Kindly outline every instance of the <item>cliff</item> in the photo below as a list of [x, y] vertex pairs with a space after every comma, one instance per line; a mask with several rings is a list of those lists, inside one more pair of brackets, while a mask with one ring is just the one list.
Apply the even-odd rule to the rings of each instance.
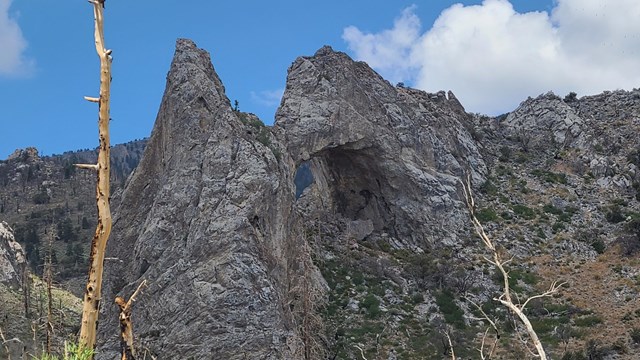
[[26, 257], [20, 244], [16, 242], [13, 233], [13, 231], [6, 222], [0, 222], [0, 282], [13, 288], [18, 289], [22, 286], [24, 269], [26, 266]]
[[[151, 284], [136, 304], [135, 327], [140, 341], [153, 353], [172, 358], [208, 358], [242, 359], [246, 357], [267, 359], [292, 358], [296, 348], [295, 334], [288, 305], [288, 269], [296, 260], [292, 208], [294, 196], [292, 173], [286, 159], [275, 156], [280, 145], [266, 132], [261, 142], [257, 140], [261, 126], [244, 125], [253, 119], [248, 115], [234, 112], [224, 93], [224, 88], [213, 68], [208, 53], [197, 48], [193, 42], [181, 39], [177, 42], [175, 55], [167, 79], [167, 85], [155, 125], [141, 161], [125, 189], [114, 223], [113, 236], [108, 246], [108, 256], [120, 259], [108, 262], [104, 298], [111, 299], [117, 294], [130, 294], [144, 277]], [[115, 308], [106, 302], [100, 328], [107, 345], [102, 346], [105, 358], [112, 358], [110, 350], [117, 350], [113, 329], [117, 328]]]

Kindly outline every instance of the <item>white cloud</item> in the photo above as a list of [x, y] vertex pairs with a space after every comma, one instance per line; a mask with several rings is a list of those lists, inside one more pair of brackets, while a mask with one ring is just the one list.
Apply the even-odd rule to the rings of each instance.
[[[357, 54], [359, 58], [365, 60], [372, 67], [384, 73], [387, 78], [393, 82], [404, 80], [415, 70], [408, 61], [412, 48], [420, 36], [420, 20], [413, 12], [416, 6], [411, 6], [403, 11], [401, 16], [395, 20], [394, 27], [390, 30], [385, 30], [377, 34], [365, 34], [352, 25], [344, 29], [343, 38], [349, 45], [350, 49]], [[402, 67], [397, 65], [402, 63]]]
[[11, 4], [11, 0], [0, 0], [0, 76], [4, 75], [11, 76], [16, 76], [28, 74], [33, 69], [33, 62], [25, 58], [23, 54], [27, 46], [27, 44], [15, 19], [10, 16], [9, 9]]
[[[364, 34], [354, 27], [344, 29], [343, 37], [357, 59], [366, 61], [391, 81], [409, 81], [416, 87], [430, 91], [452, 89], [468, 110], [492, 114], [510, 111], [526, 98], [551, 90], [561, 95], [574, 91], [581, 95], [597, 93], [606, 90], [640, 88], [640, 20], [640, 2], [633, 0], [602, 1], [598, 0], [558, 0], [551, 14], [544, 12], [517, 13], [508, 0], [484, 0], [481, 5], [467, 6], [456, 4], [443, 11], [428, 31], [421, 33], [420, 22], [410, 6], [395, 22], [393, 28], [376, 34]], [[395, 56], [376, 49], [397, 49]]]
[[266, 90], [255, 92], [257, 91], [250, 91], [251, 100], [261, 105], [270, 107], [274, 107], [280, 104], [284, 91], [284, 89], [278, 89], [274, 90]]

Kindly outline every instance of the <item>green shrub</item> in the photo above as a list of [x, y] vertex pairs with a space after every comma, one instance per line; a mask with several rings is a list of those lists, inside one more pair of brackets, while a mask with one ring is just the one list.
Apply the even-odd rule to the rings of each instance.
[[443, 314], [446, 322], [451, 325], [459, 329], [464, 329], [466, 325], [464, 321], [464, 313], [459, 307], [454, 300], [453, 295], [448, 291], [441, 291], [435, 294], [436, 303]]
[[269, 132], [266, 128], [262, 128], [256, 136], [256, 140], [257, 140], [264, 145], [269, 147], [271, 145], [271, 141], [269, 137]]
[[606, 249], [606, 245], [605, 244], [601, 239], [597, 239], [591, 243], [592, 248], [599, 254], [603, 254], [604, 253]]
[[577, 351], [573, 352], [574, 351], [569, 351], [565, 353], [561, 359], [562, 360], [588, 360], [582, 352]]
[[491, 179], [487, 179], [480, 187], [480, 192], [481, 192], [487, 195], [493, 196], [497, 195], [498, 191], [498, 190], [497, 186], [493, 183]]
[[539, 169], [535, 169], [530, 173], [533, 175], [548, 183], [567, 184], [567, 179], [566, 174], [559, 173], [555, 173], [548, 171]]
[[509, 277], [513, 280], [517, 282], [519, 280], [529, 285], [535, 285], [538, 281], [537, 275], [534, 273], [528, 270], [524, 270], [515, 268], [516, 269], [512, 269], [509, 273]]
[[543, 211], [546, 213], [554, 214], [555, 215], [559, 215], [563, 213], [562, 209], [560, 209], [556, 207], [551, 204], [545, 204], [543, 207]]
[[368, 294], [363, 300], [360, 304], [360, 308], [365, 309], [369, 318], [375, 318], [379, 316], [381, 311], [380, 310], [380, 300], [373, 294]]
[[531, 318], [530, 321], [535, 331], [540, 334], [545, 333], [545, 334], [554, 332], [560, 326], [567, 320], [566, 317], [562, 317], [558, 318], [554, 317], [546, 317], [542, 318]]
[[552, 229], [553, 233], [557, 233], [557, 232], [565, 229], [565, 227], [563, 223], [561, 222], [557, 222], [553, 224]]
[[628, 162], [633, 164], [637, 166], [635, 167], [640, 167], [640, 151], [636, 150], [632, 150], [632, 151], [628, 153], [627, 158]]
[[419, 304], [423, 302], [424, 300], [423, 294], [418, 292], [415, 292], [411, 297], [411, 302], [414, 304]]
[[279, 149], [274, 147], [275, 146], [271, 146], [269, 147], [277, 161], [280, 161], [282, 157], [282, 153]]
[[357, 271], [352, 274], [351, 279], [354, 285], [359, 286], [357, 285], [362, 285], [364, 282], [364, 276], [362, 272], [358, 271]]
[[34, 359], [39, 360], [88, 360], [92, 359], [95, 354], [94, 350], [90, 349], [80, 348], [77, 344], [65, 342], [64, 353], [62, 357], [54, 355], [48, 354], [43, 354], [39, 357]]
[[45, 204], [49, 203], [50, 199], [49, 195], [45, 192], [47, 191], [42, 191], [34, 195], [32, 199], [35, 204]]
[[534, 218], [536, 214], [534, 210], [524, 205], [520, 204], [514, 204], [512, 208], [515, 214], [520, 217], [524, 219], [530, 220]]
[[564, 102], [566, 103], [573, 102], [577, 101], [577, 93], [573, 92], [571, 92], [564, 97]]
[[483, 208], [476, 211], [476, 217], [481, 223], [488, 222], [493, 221], [491, 222], [495, 222], [499, 219], [494, 209], [490, 208]]
[[625, 220], [625, 218], [621, 211], [620, 206], [616, 204], [615, 204], [611, 206], [610, 206], [605, 214], [605, 219], [610, 223], [617, 223], [621, 222]]
[[600, 342], [592, 339], [587, 342], [585, 351], [586, 355], [589, 360], [602, 360], [609, 354], [608, 348], [601, 346]]
[[499, 160], [502, 162], [508, 162], [511, 156], [512, 152], [512, 150], [507, 146], [503, 146], [499, 149], [500, 153]]

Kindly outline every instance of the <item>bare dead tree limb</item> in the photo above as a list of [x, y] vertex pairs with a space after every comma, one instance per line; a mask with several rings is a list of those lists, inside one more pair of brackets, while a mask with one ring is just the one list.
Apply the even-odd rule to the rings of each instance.
[[11, 353], [9, 348], [7, 344], [7, 341], [2, 330], [2, 328], [0, 328], [0, 338], [2, 341], [6, 351], [7, 357], [8, 360], [11, 360]]
[[120, 308], [119, 318], [121, 335], [121, 360], [135, 360], [136, 353], [134, 345], [133, 326], [131, 319], [132, 305], [136, 297], [140, 292], [142, 288], [146, 286], [146, 280], [143, 280], [131, 296], [128, 301], [121, 297], [116, 297], [115, 302]]
[[[484, 333], [479, 351], [481, 356], [481, 360], [490, 359], [493, 357], [498, 341], [500, 338], [500, 334], [496, 324], [477, 303], [466, 297], [464, 298], [473, 305], [480, 311], [483, 316], [484, 317], [477, 320], [483, 320], [489, 322], [490, 326], [486, 329]], [[493, 343], [486, 357], [484, 349], [488, 333], [491, 328], [493, 328], [495, 333], [495, 338]]]
[[450, 352], [451, 350], [451, 360], [456, 360], [456, 358], [453, 345], [452, 342], [449, 332], [450, 331], [445, 331], [445, 335], [448, 341]]
[[484, 245], [489, 251], [491, 255], [491, 259], [485, 258], [487, 262], [493, 265], [498, 269], [502, 276], [503, 282], [503, 289], [501, 295], [493, 300], [500, 302], [519, 318], [535, 348], [535, 353], [528, 346], [527, 348], [535, 357], [539, 357], [542, 360], [547, 360], [547, 356], [537, 334], [528, 318], [524, 312], [526, 306], [532, 299], [551, 296], [557, 292], [564, 283], [553, 282], [547, 291], [541, 294], [530, 297], [521, 305], [514, 303], [511, 294], [508, 271], [505, 269], [505, 265], [513, 260], [513, 256], [508, 260], [503, 260], [501, 252], [497, 249], [492, 241], [485, 232], [483, 227], [475, 215], [475, 201], [472, 194], [470, 176], [468, 176], [466, 183], [462, 183], [465, 194], [465, 198], [470, 216], [476, 232]]
[[360, 346], [356, 345], [354, 345], [359, 351], [360, 349], [361, 356], [363, 360], [369, 360], [364, 356], [364, 352], [363, 350]]

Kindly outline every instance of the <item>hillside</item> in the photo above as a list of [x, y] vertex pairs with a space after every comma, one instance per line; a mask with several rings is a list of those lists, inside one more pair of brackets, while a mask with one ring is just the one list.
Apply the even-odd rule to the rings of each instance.
[[[0, 162], [0, 218], [8, 223], [15, 231], [15, 237], [24, 247], [32, 270], [39, 275], [42, 271], [44, 251], [52, 235], [54, 249], [53, 258], [56, 265], [56, 281], [62, 283], [78, 277], [84, 278], [87, 266], [86, 261], [88, 248], [95, 229], [96, 214], [95, 199], [95, 178], [92, 173], [75, 168], [72, 164], [96, 162], [97, 152], [92, 150], [70, 151], [60, 155], [40, 156], [36, 148], [18, 149], [7, 159]], [[112, 147], [112, 179], [114, 199], [124, 186], [126, 179], [135, 168], [143, 152], [146, 140], [139, 140]], [[82, 287], [73, 286], [71, 290], [78, 294], [82, 294]]]

